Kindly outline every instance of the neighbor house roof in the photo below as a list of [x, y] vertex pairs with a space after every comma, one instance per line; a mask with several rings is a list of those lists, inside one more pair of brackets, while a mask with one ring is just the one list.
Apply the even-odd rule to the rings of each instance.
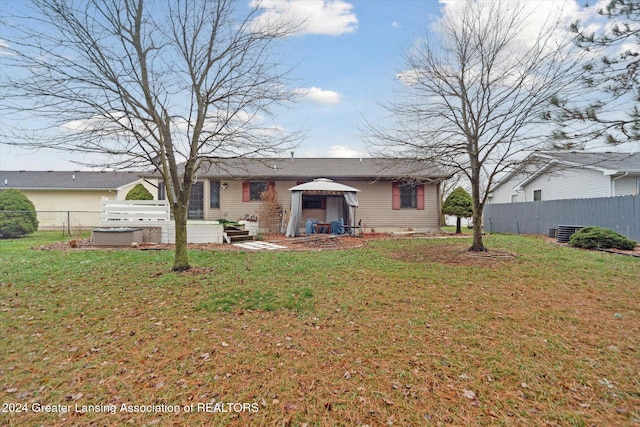
[[404, 159], [356, 158], [244, 158], [240, 159], [224, 159], [210, 160], [203, 163], [199, 170], [198, 176], [211, 178], [264, 179], [298, 179], [307, 178], [311, 179], [324, 177], [334, 179], [408, 179], [439, 180], [449, 178], [451, 174], [426, 164]]
[[126, 171], [100, 171], [96, 172], [92, 171], [0, 171], [0, 191], [5, 188], [28, 189], [35, 190], [39, 189], [54, 190], [114, 190], [141, 179], [140, 172]]
[[552, 152], [543, 152], [537, 153], [540, 157], [566, 164], [568, 166], [577, 166], [599, 170], [607, 174], [632, 173], [640, 173], [640, 153], [597, 152], [571, 151], [562, 151]]
[[602, 152], [574, 151], [545, 151], [533, 153], [523, 159], [519, 166], [506, 175], [493, 187], [493, 192], [503, 184], [510, 181], [513, 177], [526, 172], [526, 177], [517, 185], [523, 185], [544, 173], [573, 168], [580, 168], [596, 170], [606, 175], [618, 175], [628, 173], [640, 173], [640, 153]]

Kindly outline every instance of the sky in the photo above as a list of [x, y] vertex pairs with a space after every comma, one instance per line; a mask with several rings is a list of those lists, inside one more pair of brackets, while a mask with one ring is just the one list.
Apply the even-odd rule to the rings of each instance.
[[[368, 157], [368, 148], [362, 135], [365, 119], [374, 121], [385, 113], [380, 103], [392, 97], [399, 84], [397, 77], [402, 71], [403, 56], [442, 14], [444, 9], [464, 5], [461, 0], [263, 0], [264, 15], [275, 14], [294, 20], [305, 20], [298, 33], [281, 42], [285, 59], [296, 66], [292, 73], [297, 92], [302, 99], [280, 117], [286, 129], [305, 128], [306, 136], [295, 151], [295, 157]], [[31, 152], [0, 143], [0, 170], [76, 170], [84, 168], [73, 163], [73, 154], [47, 151]], [[550, 0], [538, 1], [537, 11], [543, 16], [555, 3]], [[579, 10], [577, 1], [570, 0], [569, 10]], [[3, 42], [0, 28], [0, 48]], [[13, 0], [0, 0], [0, 4]]]

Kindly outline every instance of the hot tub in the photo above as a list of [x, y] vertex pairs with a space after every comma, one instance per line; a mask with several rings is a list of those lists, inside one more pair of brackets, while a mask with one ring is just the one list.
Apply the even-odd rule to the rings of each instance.
[[132, 243], [143, 243], [143, 228], [129, 228], [121, 227], [119, 228], [93, 228], [92, 239], [93, 244], [99, 246], [131, 246]]

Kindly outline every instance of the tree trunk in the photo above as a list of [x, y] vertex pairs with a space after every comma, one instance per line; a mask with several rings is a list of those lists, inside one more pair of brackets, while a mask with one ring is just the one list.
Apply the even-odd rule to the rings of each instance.
[[187, 205], [180, 205], [179, 203], [174, 205], [173, 211], [175, 223], [175, 245], [174, 264], [171, 271], [184, 271], [190, 269], [187, 250]]
[[473, 228], [473, 241], [472, 245], [468, 250], [472, 252], [484, 252], [487, 250], [483, 243], [482, 232], [482, 216], [484, 204], [481, 200], [480, 181], [480, 168], [477, 156], [470, 155], [472, 167], [472, 171], [471, 184], [472, 188]]
[[474, 208], [473, 213], [473, 241], [472, 245], [469, 249], [469, 251], [474, 252], [483, 252], [487, 251], [487, 250], [483, 243], [482, 234], [482, 207]]
[[456, 234], [460, 234], [462, 233], [461, 228], [461, 217], [456, 217]]

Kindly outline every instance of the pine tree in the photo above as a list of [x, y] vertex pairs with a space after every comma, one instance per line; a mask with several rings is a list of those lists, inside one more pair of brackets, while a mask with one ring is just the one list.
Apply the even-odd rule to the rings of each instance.
[[456, 226], [456, 234], [461, 234], [461, 217], [471, 217], [473, 214], [471, 195], [461, 187], [457, 187], [446, 199], [443, 205], [442, 212], [447, 215], [452, 215], [457, 217]]
[[555, 109], [553, 114], [549, 113], [546, 117], [554, 120], [559, 124], [552, 137], [556, 148], [565, 149], [582, 148], [587, 144], [595, 140], [614, 145], [640, 140], [640, 0], [610, 0], [607, 5], [597, 11], [598, 17], [607, 17], [600, 32], [590, 30], [592, 22], [576, 22], [571, 25], [571, 29], [576, 35], [575, 44], [593, 59], [583, 65], [581, 77], [585, 90], [589, 95], [590, 101], [574, 103], [561, 97], [553, 97], [549, 100]]
[[129, 191], [125, 197], [125, 200], [153, 200], [154, 198], [152, 194], [146, 189], [142, 183], [138, 183]]

